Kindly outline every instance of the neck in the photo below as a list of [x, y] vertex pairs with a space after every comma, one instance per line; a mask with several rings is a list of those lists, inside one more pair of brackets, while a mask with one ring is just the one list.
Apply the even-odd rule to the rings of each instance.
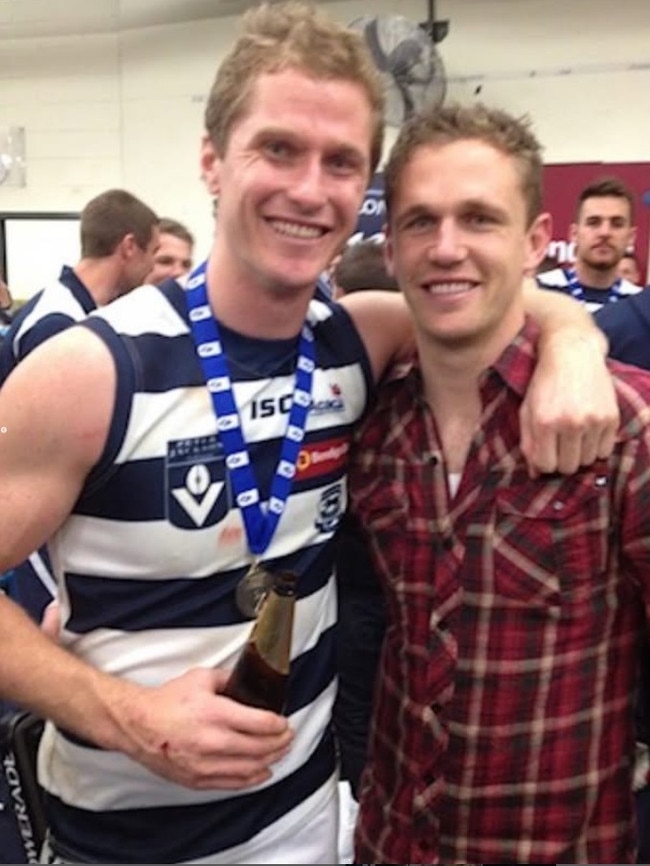
[[220, 266], [217, 257], [210, 257], [207, 270], [207, 293], [211, 308], [217, 319], [229, 328], [245, 336], [263, 339], [287, 339], [297, 335], [304, 324], [309, 303], [314, 294], [315, 286], [306, 286], [302, 289], [261, 286], [253, 280], [234, 279], [228, 277], [227, 270]]
[[479, 387], [479, 380], [483, 372], [496, 361], [523, 324], [523, 312], [520, 323], [513, 325], [509, 335], [495, 333], [491, 339], [443, 344], [436, 340], [427, 339], [419, 332], [416, 337], [424, 386], [425, 398], [434, 416], [441, 439], [448, 471], [454, 472], [462, 471], [471, 443], [478, 426], [482, 409]]
[[576, 274], [581, 285], [596, 289], [609, 290], [615, 282], [617, 278], [617, 264], [605, 270], [595, 269], [582, 260], [578, 260], [575, 265]]
[[123, 289], [119, 281], [119, 271], [112, 259], [108, 257], [97, 259], [84, 258], [74, 267], [74, 272], [86, 288], [98, 307], [103, 306], [113, 301], [123, 293]]

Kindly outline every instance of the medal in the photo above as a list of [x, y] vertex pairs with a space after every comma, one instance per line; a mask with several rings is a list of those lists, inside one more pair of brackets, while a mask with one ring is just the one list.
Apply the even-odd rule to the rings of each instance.
[[248, 618], [255, 618], [273, 582], [272, 574], [259, 563], [255, 561], [237, 585], [235, 593], [236, 603], [240, 613]]

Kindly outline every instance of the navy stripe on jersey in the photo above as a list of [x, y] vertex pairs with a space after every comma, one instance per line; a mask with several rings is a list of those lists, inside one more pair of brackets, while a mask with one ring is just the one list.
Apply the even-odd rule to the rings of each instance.
[[104, 340], [113, 353], [117, 371], [115, 398], [112, 422], [103, 451], [96, 465], [87, 476], [84, 488], [77, 507], [82, 507], [85, 496], [102, 486], [107, 478], [114, 473], [113, 463], [123, 442], [131, 406], [131, 396], [139, 384], [135, 367], [124, 342], [102, 318], [90, 316], [81, 323], [83, 327], [87, 327]]
[[314, 647], [291, 662], [286, 714], [290, 716], [315, 701], [331, 682], [333, 678], [333, 661], [335, 657], [335, 644], [336, 626], [332, 626], [321, 634], [318, 642]]
[[[153, 626], [157, 629], [206, 628], [247, 622], [248, 618], [241, 615], [234, 601], [234, 589], [247, 570], [247, 566], [228, 572], [222, 572], [203, 578], [169, 578], [158, 580], [121, 579], [66, 573], [64, 579], [71, 606], [70, 616], [66, 621], [66, 629], [77, 634], [86, 634], [97, 628], [113, 629], [127, 632], [143, 631]], [[319, 554], [299, 573], [297, 585], [297, 598], [305, 598], [325, 587], [330, 576], [331, 562], [326, 550], [319, 549]], [[264, 562], [271, 571], [290, 567], [290, 562], [271, 560]]]
[[119, 850], [121, 863], [172, 863], [198, 859], [245, 842], [301, 803], [326, 782], [335, 770], [335, 752], [332, 733], [328, 730], [311, 757], [300, 769], [269, 787], [246, 794], [239, 794], [222, 802], [176, 807], [118, 810], [100, 813], [70, 807], [51, 794], [46, 795], [51, 831], [61, 850], [56, 853], [67, 856], [66, 862], [82, 862], [77, 849], [82, 851], [86, 862], [113, 862], [106, 859], [107, 853]]
[[85, 286], [70, 267], [64, 266], [61, 271], [58, 282], [42, 290], [32, 297], [17, 313], [0, 347], [0, 383], [4, 381], [15, 366], [41, 343], [79, 321], [97, 307], [94, 300]]

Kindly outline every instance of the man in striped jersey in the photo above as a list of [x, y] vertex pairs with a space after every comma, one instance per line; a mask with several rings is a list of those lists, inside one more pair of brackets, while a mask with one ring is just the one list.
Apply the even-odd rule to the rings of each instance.
[[[264, 4], [246, 15], [245, 28], [217, 73], [207, 106], [201, 165], [210, 196], [219, 200], [210, 259], [195, 269], [184, 292], [179, 286], [145, 287], [52, 340], [20, 365], [0, 393], [0, 474], [2, 478], [0, 566], [9, 566], [47, 538], [61, 590], [61, 646], [53, 646], [8, 600], [0, 599], [4, 641], [20, 643], [24, 654], [0, 655], [0, 691], [49, 718], [40, 751], [40, 781], [45, 789], [53, 856], [72, 862], [327, 863], [336, 862], [337, 772], [330, 718], [335, 689], [334, 636], [336, 597], [332, 571], [335, 533], [346, 502], [346, 458], [352, 427], [364, 412], [376, 380], [411, 339], [409, 318], [399, 296], [359, 292], [346, 309], [313, 293], [319, 276], [354, 228], [363, 192], [380, 157], [383, 135], [381, 81], [359, 37], [305, 4]], [[610, 449], [615, 427], [599, 342], [584, 331], [589, 318], [567, 300], [558, 318], [575, 310], [582, 324], [546, 338], [546, 372], [559, 362], [563, 383], [540, 384], [536, 439], [527, 414], [525, 450], [538, 469], [571, 469]], [[251, 628], [251, 594], [262, 571], [289, 569], [299, 576], [287, 718], [240, 705], [219, 695]], [[584, 388], [577, 415], [565, 407]], [[605, 389], [605, 409], [586, 398]], [[603, 422], [586, 432], [581, 423], [596, 418]]]

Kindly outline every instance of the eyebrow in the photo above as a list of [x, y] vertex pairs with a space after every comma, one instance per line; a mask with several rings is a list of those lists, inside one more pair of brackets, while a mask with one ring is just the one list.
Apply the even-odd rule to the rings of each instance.
[[[304, 149], [304, 138], [293, 130], [282, 127], [268, 126], [257, 131], [252, 138], [253, 144], [260, 144], [269, 139], [277, 138], [285, 140], [300, 149]], [[366, 155], [362, 149], [348, 142], [336, 141], [332, 141], [325, 144], [325, 149], [327, 153], [341, 153], [358, 161], [363, 164], [369, 161], [369, 155]]]

